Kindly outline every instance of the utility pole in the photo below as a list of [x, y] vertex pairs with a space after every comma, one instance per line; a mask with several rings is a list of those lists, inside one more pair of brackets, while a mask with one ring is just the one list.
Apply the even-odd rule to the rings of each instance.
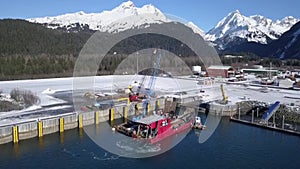
[[285, 117], [283, 114], [282, 123], [282, 129], [284, 129], [284, 125]]
[[254, 121], [254, 110], [252, 110], [252, 124]]
[[137, 61], [136, 70], [137, 76], [139, 71], [138, 68], [138, 56], [139, 52], [136, 52], [136, 59]]
[[275, 129], [276, 126], [275, 121], [276, 113], [274, 113], [273, 116], [273, 126]]

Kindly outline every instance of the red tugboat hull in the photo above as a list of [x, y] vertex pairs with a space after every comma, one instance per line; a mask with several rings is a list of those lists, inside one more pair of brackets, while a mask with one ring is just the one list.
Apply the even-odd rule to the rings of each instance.
[[188, 130], [192, 128], [193, 121], [191, 119], [191, 122], [184, 124], [181, 126], [177, 128], [170, 128], [166, 131], [163, 133], [158, 135], [154, 138], [149, 139], [149, 141], [152, 145], [153, 144], [157, 142], [161, 141], [171, 136], [182, 132]]
[[139, 120], [133, 121], [129, 121], [128, 123], [124, 123], [115, 127], [117, 131], [125, 135], [133, 138], [140, 139], [144, 140], [152, 144], [158, 142], [167, 138], [171, 136], [188, 130], [192, 128], [194, 120], [194, 118], [190, 116], [185, 116], [180, 118], [173, 119], [158, 115], [153, 115]]

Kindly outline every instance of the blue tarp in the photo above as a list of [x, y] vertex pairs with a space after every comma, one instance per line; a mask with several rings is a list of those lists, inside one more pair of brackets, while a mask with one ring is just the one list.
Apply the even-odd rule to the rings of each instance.
[[270, 106], [266, 113], [263, 115], [262, 120], [265, 121], [269, 120], [270, 118], [279, 107], [280, 106], [280, 102], [278, 101], [277, 101], [271, 106]]

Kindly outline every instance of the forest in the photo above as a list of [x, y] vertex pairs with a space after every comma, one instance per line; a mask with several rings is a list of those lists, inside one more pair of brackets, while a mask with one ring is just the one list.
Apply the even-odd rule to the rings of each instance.
[[[41, 78], [64, 77], [73, 75], [74, 66], [82, 48], [95, 31], [89, 31], [69, 32], [62, 30], [56, 30], [47, 28], [40, 24], [31, 23], [24, 20], [8, 19], [2, 19], [0, 22], [0, 80], [28, 79]], [[189, 47], [177, 40], [169, 37], [155, 34], [145, 34], [135, 36], [125, 39], [114, 46], [107, 54], [99, 66], [97, 75], [102, 75], [113, 74], [120, 63], [129, 55], [137, 51], [149, 48], [161, 48], [180, 57], [189, 67], [196, 65], [202, 65], [201, 61]], [[285, 60], [270, 58], [263, 58], [250, 53], [235, 53], [244, 57], [228, 58], [224, 57], [225, 54], [220, 54], [220, 58], [223, 64], [228, 65], [233, 65], [237, 63], [246, 63], [251, 62], [265, 66], [269, 66], [270, 62], [276, 67], [300, 67], [300, 61], [295, 59]], [[133, 67], [133, 65], [128, 65], [128, 67]]]

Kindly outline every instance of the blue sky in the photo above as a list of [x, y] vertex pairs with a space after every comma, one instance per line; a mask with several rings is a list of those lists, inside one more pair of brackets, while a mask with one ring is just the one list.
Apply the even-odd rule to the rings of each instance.
[[[143, 5], [151, 3], [165, 13], [174, 15], [189, 21], [193, 22], [205, 31], [207, 31], [216, 25], [218, 21], [225, 17], [228, 13], [237, 9], [246, 16], [258, 14], [262, 15], [274, 20], [282, 18], [286, 16], [293, 16], [300, 19], [300, 0], [132, 0], [136, 6], [140, 7]], [[88, 13], [93, 12], [100, 12], [104, 10], [110, 10], [126, 0], [5, 0], [1, 2], [0, 9], [0, 18], [22, 18], [22, 19], [35, 17], [54, 16], [66, 13], [81, 11]]]

